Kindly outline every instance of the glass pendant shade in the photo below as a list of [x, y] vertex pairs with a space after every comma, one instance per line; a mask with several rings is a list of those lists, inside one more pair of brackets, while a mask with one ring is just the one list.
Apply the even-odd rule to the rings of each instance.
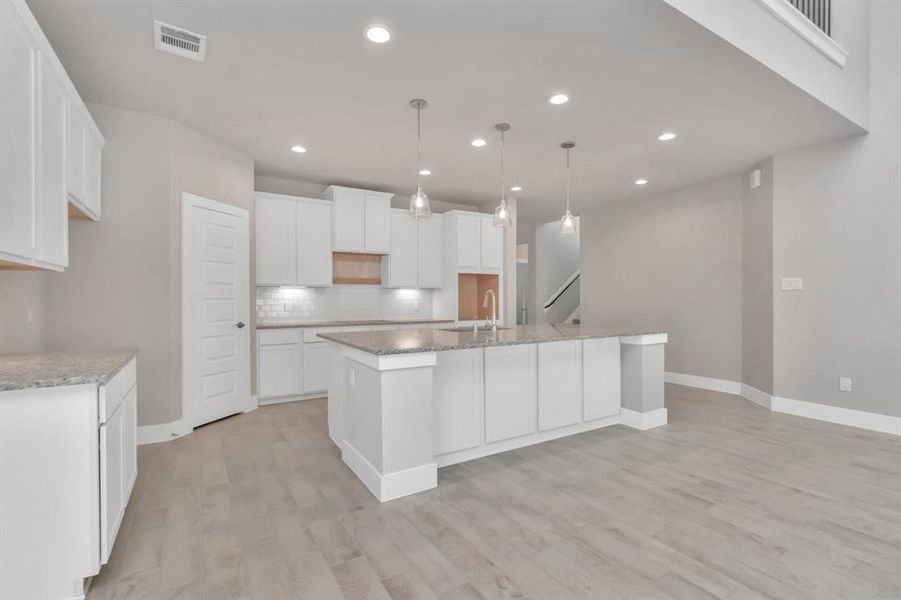
[[431, 215], [430, 203], [427, 195], [420, 188], [411, 196], [410, 205], [410, 211], [414, 218], [419, 219], [427, 217]]
[[560, 221], [560, 230], [562, 234], [567, 235], [576, 233], [576, 229], [575, 218], [572, 214], [568, 208], [564, 214]]
[[504, 200], [496, 208], [494, 214], [494, 226], [505, 228], [512, 226], [510, 211]]
[[576, 227], [575, 218], [570, 209], [570, 163], [569, 159], [570, 151], [575, 145], [573, 141], [562, 142], [561, 147], [565, 152], [565, 210], [560, 221], [560, 230], [563, 235], [571, 235], [576, 233]]
[[428, 197], [423, 191], [422, 186], [421, 144], [421, 110], [428, 106], [427, 101], [420, 99], [412, 99], [409, 104], [412, 108], [416, 109], [417, 113], [417, 191], [411, 196], [410, 205], [410, 212], [416, 220], [428, 217], [432, 214]]
[[500, 134], [501, 139], [500, 148], [500, 182], [501, 196], [499, 205], [496, 207], [494, 215], [494, 226], [502, 228], [508, 228], [512, 226], [512, 221], [509, 207], [507, 206], [505, 197], [504, 166], [505, 132], [509, 131], [511, 127], [508, 123], [497, 123], [494, 127]]

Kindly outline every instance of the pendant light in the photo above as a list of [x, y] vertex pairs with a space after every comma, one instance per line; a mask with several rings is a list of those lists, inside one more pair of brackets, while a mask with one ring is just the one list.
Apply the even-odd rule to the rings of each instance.
[[496, 207], [494, 215], [494, 226], [508, 229], [512, 224], [510, 212], [505, 199], [504, 166], [504, 154], [505, 132], [509, 131], [511, 127], [508, 123], [497, 123], [494, 127], [500, 134], [501, 139], [500, 148], [500, 176], [501, 196], [499, 205]]
[[560, 229], [562, 234], [567, 235], [575, 234], [576, 230], [575, 218], [571, 212], [570, 207], [570, 151], [576, 144], [571, 141], [565, 141], [561, 145], [565, 152], [565, 211], [560, 222]]
[[416, 109], [417, 113], [417, 191], [411, 196], [410, 205], [410, 211], [414, 218], [419, 219], [431, 216], [431, 211], [428, 197], [422, 190], [421, 142], [421, 110], [428, 106], [427, 100], [421, 99], [412, 99], [409, 104], [412, 108]]

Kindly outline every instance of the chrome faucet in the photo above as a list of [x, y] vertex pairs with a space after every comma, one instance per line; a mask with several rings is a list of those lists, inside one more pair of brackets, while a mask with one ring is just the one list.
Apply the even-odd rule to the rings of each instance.
[[488, 289], [485, 294], [483, 300], [483, 308], [487, 308], [489, 296], [491, 298], [492, 312], [491, 325], [492, 331], [497, 331], [497, 321], [496, 298], [495, 292], [491, 289]]

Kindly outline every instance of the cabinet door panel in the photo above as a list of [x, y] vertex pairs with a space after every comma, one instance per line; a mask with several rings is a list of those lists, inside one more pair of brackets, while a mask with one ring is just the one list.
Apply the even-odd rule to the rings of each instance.
[[102, 145], [101, 141], [92, 130], [86, 128], [85, 135], [85, 205], [89, 212], [99, 221], [101, 215], [101, 177]]
[[341, 252], [364, 252], [364, 230], [365, 196], [361, 193], [342, 191], [337, 193], [334, 199], [334, 250]]
[[540, 432], [581, 422], [582, 418], [582, 344], [580, 340], [538, 344], [538, 421]]
[[35, 84], [34, 80], [36, 53], [35, 43], [22, 20], [12, 7], [5, 3], [0, 3], [0, 71], [2, 78], [0, 89], [0, 250], [25, 257], [36, 258], [36, 210], [34, 161], [35, 157]]
[[123, 400], [123, 456], [124, 504], [127, 505], [137, 476], [137, 461], [136, 457], [137, 435], [136, 403], [137, 395], [137, 385], [133, 385]]
[[296, 228], [295, 210], [296, 202], [263, 197], [258, 197], [255, 204], [256, 277], [258, 285], [292, 285], [296, 283]]
[[420, 288], [442, 288], [443, 264], [443, 227], [442, 218], [438, 214], [419, 221], [418, 244], [418, 282]]
[[322, 287], [332, 285], [333, 278], [332, 269], [332, 206], [317, 203], [299, 202], [297, 206], [297, 284]]
[[124, 493], [124, 467], [123, 444], [124, 412], [121, 404], [100, 428], [100, 464], [101, 512], [101, 564], [107, 564], [125, 508]]
[[327, 390], [328, 384], [328, 342], [304, 343], [303, 356], [303, 393], [323, 392]]
[[619, 414], [621, 406], [621, 354], [619, 337], [583, 340], [583, 419], [587, 421]]
[[300, 356], [301, 348], [299, 343], [294, 344], [265, 345], [259, 347], [258, 384], [258, 394], [261, 399], [294, 395], [301, 392], [301, 363]]
[[462, 450], [478, 446], [481, 442], [482, 404], [482, 383], [483, 351], [479, 349], [466, 349], [441, 352], [437, 353], [437, 365], [433, 373], [433, 417], [435, 441], [434, 451], [436, 455]]
[[537, 424], [536, 369], [536, 345], [516, 345], [485, 348], [484, 364], [485, 398], [485, 428], [486, 442], [490, 443], [529, 434], [535, 432]]
[[480, 254], [481, 252], [481, 217], [474, 215], [457, 215], [456, 228], [456, 244], [457, 266], [461, 268], [479, 268], [481, 264]]
[[391, 216], [390, 197], [370, 195], [366, 195], [365, 201], [364, 242], [364, 250], [368, 253], [388, 253], [390, 244]]
[[38, 196], [37, 207], [39, 259], [63, 267], [68, 265], [68, 223], [65, 181], [66, 137], [66, 121], [67, 99], [60, 81], [46, 57], [41, 53], [39, 63], [39, 122], [40, 126], [38, 172]]
[[481, 267], [488, 269], [501, 269], [503, 265], [503, 229], [493, 225], [493, 218], [485, 218], [483, 217], [481, 221]]
[[87, 206], [87, 191], [86, 160], [87, 128], [84, 122], [84, 118], [73, 101], [68, 100], [68, 115], [67, 168], [66, 174], [67, 182], [67, 193], [74, 201], [83, 206]]
[[391, 224], [390, 223], [391, 233], [390, 250], [388, 260], [388, 286], [398, 288], [415, 288], [418, 284], [418, 228], [416, 219], [407, 211], [399, 210], [392, 210], [390, 214]]

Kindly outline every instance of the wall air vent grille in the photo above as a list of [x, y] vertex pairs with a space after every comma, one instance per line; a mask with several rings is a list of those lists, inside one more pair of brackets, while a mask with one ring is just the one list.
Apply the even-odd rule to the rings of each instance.
[[207, 40], [206, 36], [195, 33], [154, 20], [155, 44], [156, 49], [200, 62], [204, 61]]

